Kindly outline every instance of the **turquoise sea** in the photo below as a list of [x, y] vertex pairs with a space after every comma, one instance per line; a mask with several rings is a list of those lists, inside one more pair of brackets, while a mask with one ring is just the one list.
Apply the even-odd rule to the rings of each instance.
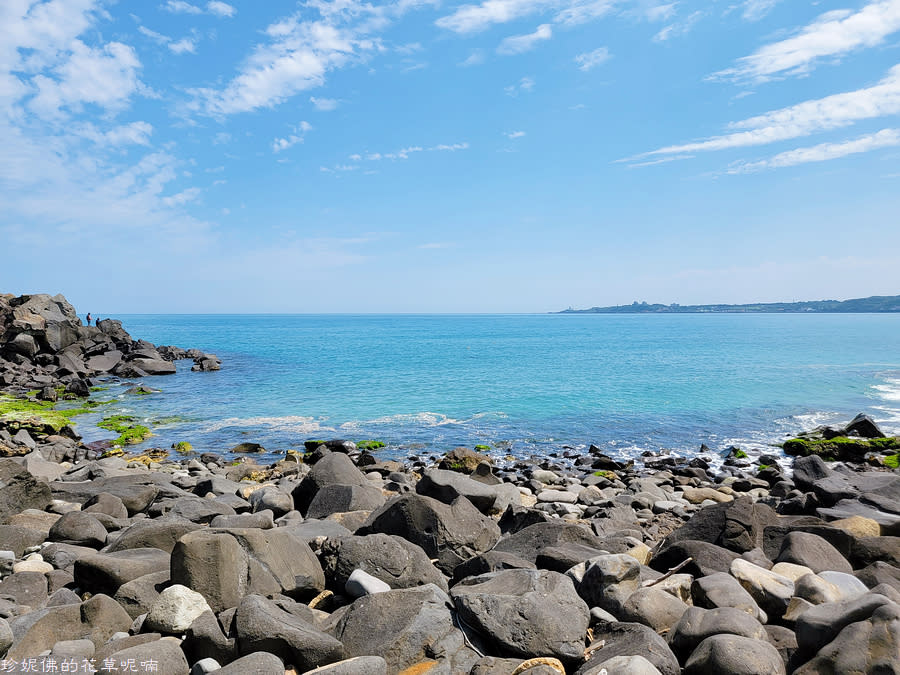
[[[498, 455], [538, 456], [596, 443], [613, 455], [627, 457], [664, 449], [687, 456], [696, 453], [703, 442], [716, 451], [734, 444], [757, 450], [818, 424], [843, 421], [864, 410], [890, 431], [900, 433], [900, 314], [672, 315], [118, 315], [133, 337], [216, 353], [223, 361], [221, 372], [190, 373], [191, 361], [180, 362], [176, 376], [146, 378], [145, 384], [162, 391], [145, 397], [124, 393], [133, 383], [110, 382], [97, 396], [110, 400], [102, 414], [129, 413], [149, 423], [156, 435], [141, 447], [168, 447], [176, 441], [190, 441], [196, 450], [225, 453], [238, 442], [258, 442], [275, 455], [313, 438], [375, 439], [388, 443], [387, 457], [442, 451], [458, 446], [490, 445]], [[110, 436], [95, 426], [100, 414], [79, 418], [78, 429], [87, 442]]]

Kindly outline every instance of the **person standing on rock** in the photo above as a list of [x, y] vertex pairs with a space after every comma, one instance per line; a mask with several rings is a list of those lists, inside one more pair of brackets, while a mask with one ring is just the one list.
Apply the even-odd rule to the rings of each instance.
[[92, 320], [91, 313], [88, 313], [86, 317], [87, 321], [87, 325], [90, 326]]

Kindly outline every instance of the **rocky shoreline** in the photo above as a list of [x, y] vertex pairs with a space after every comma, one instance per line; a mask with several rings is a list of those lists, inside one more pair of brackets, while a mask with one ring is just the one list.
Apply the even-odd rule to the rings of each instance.
[[[110, 456], [82, 444], [70, 426], [44, 427], [13, 414], [0, 428], [0, 558], [0, 672], [154, 672], [170, 674], [327, 673], [334, 675], [420, 674], [745, 675], [900, 672], [900, 472], [891, 466], [896, 454], [872, 420], [860, 416], [841, 429], [821, 429], [801, 443], [789, 472], [780, 453], [751, 460], [734, 448], [721, 466], [698, 458], [646, 457], [643, 467], [620, 463], [595, 447], [584, 453], [496, 465], [482, 452], [466, 448], [400, 462], [380, 460], [377, 448], [342, 440], [318, 440], [272, 464], [257, 464], [252, 453], [230, 463], [217, 454]], [[193, 358], [198, 370], [219, 366], [216, 357], [134, 341], [115, 324], [89, 330], [79, 324], [60, 342], [54, 306], [64, 322], [78, 319], [61, 296], [1, 296], [0, 387], [34, 400], [90, 392], [91, 376], [143, 368], [147, 361]], [[843, 463], [823, 460], [840, 445]]]

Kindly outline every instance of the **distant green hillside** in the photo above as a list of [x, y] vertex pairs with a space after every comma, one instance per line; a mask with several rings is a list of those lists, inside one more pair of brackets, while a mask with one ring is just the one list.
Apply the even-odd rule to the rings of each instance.
[[673, 304], [669, 305], [635, 302], [630, 305], [603, 307], [594, 307], [589, 309], [577, 310], [570, 308], [557, 313], [592, 313], [615, 314], [654, 313], [838, 313], [875, 313], [900, 312], [900, 295], [893, 296], [879, 296], [841, 301], [833, 300], [809, 301], [785, 303], [686, 305]]

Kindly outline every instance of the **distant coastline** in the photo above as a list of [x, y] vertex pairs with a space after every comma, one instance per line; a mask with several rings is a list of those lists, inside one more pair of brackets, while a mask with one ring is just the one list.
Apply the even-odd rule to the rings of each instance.
[[891, 313], [900, 312], [900, 295], [893, 296], [874, 296], [842, 301], [830, 300], [772, 303], [685, 305], [674, 303], [670, 305], [635, 302], [629, 305], [625, 305], [579, 309], [570, 308], [554, 313], [561, 314], [584, 313], [607, 314], [683, 313]]

